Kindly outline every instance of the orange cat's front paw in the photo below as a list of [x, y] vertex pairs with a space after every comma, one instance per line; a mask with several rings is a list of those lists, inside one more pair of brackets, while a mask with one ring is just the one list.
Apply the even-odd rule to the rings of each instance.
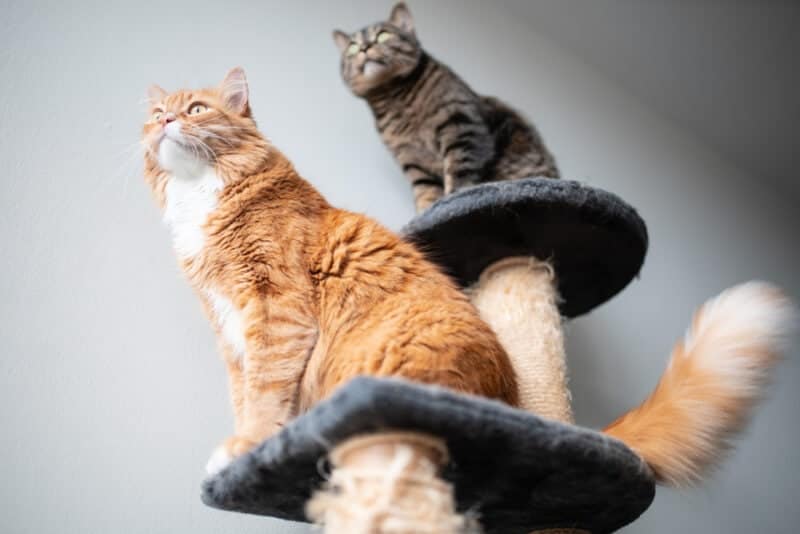
[[213, 475], [219, 472], [230, 464], [233, 459], [251, 450], [256, 444], [256, 443], [248, 439], [238, 436], [232, 436], [224, 441], [212, 454], [206, 465], [206, 471], [208, 475]]

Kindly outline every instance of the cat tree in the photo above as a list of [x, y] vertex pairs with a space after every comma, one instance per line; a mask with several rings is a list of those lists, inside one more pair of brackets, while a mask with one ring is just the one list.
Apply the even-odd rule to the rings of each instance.
[[[479, 525], [487, 533], [526, 534], [532, 531], [610, 533], [635, 520], [650, 504], [654, 495], [653, 475], [639, 457], [620, 442], [594, 431], [573, 426], [560, 316], [573, 317], [589, 311], [623, 289], [640, 270], [647, 247], [646, 227], [635, 211], [614, 195], [573, 182], [548, 179], [531, 179], [480, 185], [443, 198], [409, 224], [405, 233], [467, 289], [485, 320], [492, 326], [511, 357], [519, 377], [523, 409], [514, 409], [500, 403], [401, 380], [357, 378], [322, 403], [290, 423], [284, 430], [203, 483], [203, 501], [212, 507], [302, 521], [309, 515], [326, 523], [326, 532], [356, 534], [376, 531], [369, 526], [380, 520], [385, 532], [471, 532]], [[396, 517], [378, 517], [370, 510], [380, 510]]]

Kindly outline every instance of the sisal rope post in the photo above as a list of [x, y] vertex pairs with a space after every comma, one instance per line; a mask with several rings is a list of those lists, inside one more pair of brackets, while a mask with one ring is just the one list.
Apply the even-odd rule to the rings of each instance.
[[559, 300], [553, 267], [548, 262], [526, 257], [515, 257], [498, 261], [486, 268], [475, 285], [469, 291], [473, 303], [483, 318], [495, 332], [510, 358], [517, 376], [521, 408], [546, 418], [573, 423], [561, 317], [557, 305]]
[[439, 477], [439, 472], [448, 460], [447, 448], [443, 440], [423, 434], [403, 432], [386, 432], [350, 438], [339, 445], [328, 455], [333, 468], [325, 488], [317, 492], [307, 504], [306, 511], [309, 518], [323, 527], [326, 534], [461, 534], [475, 531], [474, 522], [456, 512], [453, 488]]
[[[512, 257], [494, 263], [483, 271], [477, 283], [469, 291], [472, 301], [483, 318], [492, 328], [511, 359], [518, 380], [520, 407], [543, 417], [569, 423], [574, 422], [571, 404], [561, 316], [558, 309], [558, 294], [554, 270], [550, 263], [530, 257]], [[531, 534], [591, 534], [584, 530], [568, 529], [539, 530]]]

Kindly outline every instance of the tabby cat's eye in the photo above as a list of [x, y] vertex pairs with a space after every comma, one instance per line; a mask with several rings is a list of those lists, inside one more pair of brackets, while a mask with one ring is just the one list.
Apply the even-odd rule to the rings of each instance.
[[382, 31], [377, 35], [377, 39], [376, 39], [378, 43], [383, 43], [390, 39], [393, 35], [391, 33], [384, 31]]
[[189, 108], [188, 113], [190, 115], [195, 115], [206, 112], [209, 108], [205, 105], [200, 103], [195, 103]]
[[352, 56], [356, 54], [359, 51], [360, 47], [357, 43], [351, 43], [348, 47], [346, 52], [347, 56]]
[[156, 122], [158, 122], [162, 116], [164, 111], [158, 110], [154, 112], [151, 118], [151, 121]]

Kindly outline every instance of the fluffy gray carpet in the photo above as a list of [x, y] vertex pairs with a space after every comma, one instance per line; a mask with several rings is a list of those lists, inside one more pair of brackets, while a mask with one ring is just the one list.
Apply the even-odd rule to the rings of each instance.
[[454, 393], [443, 388], [416, 384], [405, 381], [359, 377], [352, 381], [326, 401], [292, 422], [284, 430], [203, 483], [202, 498], [205, 503], [216, 508], [304, 521], [303, 505], [313, 491], [323, 483], [324, 459], [329, 448], [351, 436], [383, 430], [412, 430], [444, 437], [452, 458], [443, 475], [455, 485], [459, 510], [477, 513], [488, 534], [526, 534], [532, 530], [567, 526], [586, 529], [596, 534], [610, 533], [636, 519], [650, 504], [654, 496], [654, 482], [650, 472], [637, 455], [620, 442], [593, 431], [540, 418], [493, 401]]
[[405, 227], [404, 234], [424, 251], [430, 259], [439, 264], [463, 286], [473, 283], [488, 265], [500, 259], [512, 256], [534, 256], [541, 259], [552, 259], [558, 276], [559, 290], [563, 300], [559, 309], [564, 316], [573, 317], [586, 313], [609, 299], [624, 288], [640, 271], [647, 251], [648, 241], [646, 226], [635, 210], [614, 194], [572, 181], [541, 178], [530, 178], [521, 180], [489, 183], [462, 190], [441, 199]]

